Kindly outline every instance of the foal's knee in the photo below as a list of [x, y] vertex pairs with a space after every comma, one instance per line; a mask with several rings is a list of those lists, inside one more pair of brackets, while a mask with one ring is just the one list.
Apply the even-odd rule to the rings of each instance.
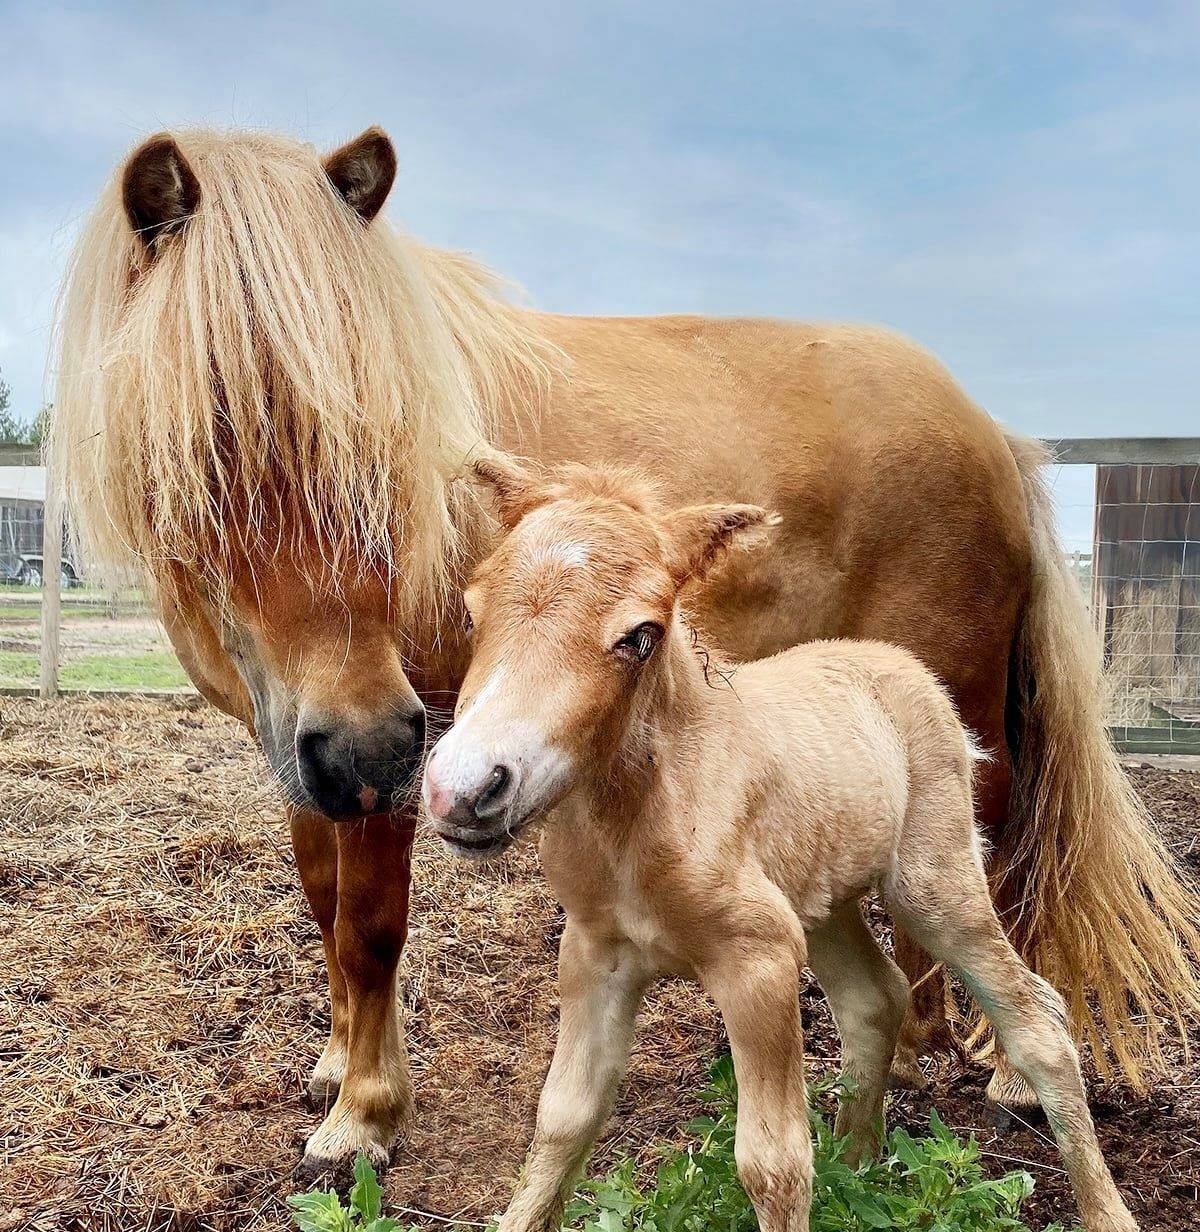
[[1068, 1018], [1066, 1006], [1061, 996], [1045, 979], [1029, 971], [1026, 978], [1026, 995], [1020, 999], [1020, 1018], [1004, 1032], [1001, 1041], [1010, 1062], [1041, 1094], [1041, 1088], [1047, 1086], [1054, 1088], [1065, 1082], [1074, 1088], [1080, 1081], [1079, 1057], [1067, 1026]]
[[886, 1005], [882, 1025], [887, 1034], [893, 1039], [897, 1038], [912, 1002], [912, 992], [908, 979], [900, 968], [893, 962], [889, 961], [882, 982], [882, 990]]
[[844, 1011], [838, 1025], [853, 1066], [865, 1064], [873, 1070], [880, 1060], [889, 1065], [911, 1003], [911, 992], [907, 977], [891, 960], [879, 967], [877, 976], [857, 990], [857, 1015]]
[[1078, 1055], [1067, 1031], [1059, 1024], [1046, 1020], [1030, 1025], [1010, 1036], [1004, 1047], [1014, 1068], [1025, 1077], [1041, 1096], [1044, 1087], [1056, 1088], [1065, 1082], [1073, 1086], [1081, 1079]]
[[753, 1137], [740, 1133], [735, 1144], [735, 1157], [739, 1178], [756, 1211], [761, 1232], [807, 1232], [812, 1191], [813, 1151], [807, 1125], [790, 1129], [766, 1126], [762, 1134]]

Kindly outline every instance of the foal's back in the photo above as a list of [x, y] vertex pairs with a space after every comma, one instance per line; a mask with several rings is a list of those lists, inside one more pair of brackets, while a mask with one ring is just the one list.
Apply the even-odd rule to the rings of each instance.
[[[744, 713], [753, 717], [747, 733], [771, 761], [770, 790], [764, 794], [759, 820], [759, 850], [768, 874], [789, 894], [802, 918], [819, 919], [833, 906], [871, 890], [896, 869], [901, 852], [909, 859], [917, 849], [933, 851], [939, 844], [974, 845], [970, 791], [973, 747], [943, 686], [911, 653], [879, 642], [836, 640], [808, 643], [738, 669], [732, 680]], [[931, 823], [929, 800], [945, 800]]]

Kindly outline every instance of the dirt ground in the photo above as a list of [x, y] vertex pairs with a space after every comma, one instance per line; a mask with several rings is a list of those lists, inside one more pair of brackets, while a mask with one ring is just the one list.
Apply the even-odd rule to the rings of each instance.
[[[247, 1231], [286, 1227], [292, 1167], [315, 1118], [300, 1098], [305, 1077], [322, 1046], [328, 1022], [318, 934], [302, 899], [274, 791], [245, 733], [214, 711], [146, 701], [0, 701], [0, 1229]], [[422, 835], [416, 860], [414, 912], [402, 983], [419, 1112], [385, 1182], [392, 1210], [432, 1229], [450, 1216], [482, 1221], [500, 1207], [517, 1168], [552, 1043], [555, 1018], [553, 967], [560, 920], [527, 850], [484, 873], [452, 864]], [[1200, 1229], [1200, 1066], [1180, 1060], [1173, 1078], [1143, 1100], [1100, 1086], [1093, 1101], [1106, 1153], [1146, 1232]], [[724, 1047], [718, 1020], [701, 993], [670, 983], [659, 989], [643, 1017], [630, 1076], [594, 1166], [619, 1153], [678, 1138], [709, 1060]], [[1044, 1128], [997, 1134], [984, 1124], [982, 1069], [940, 1074], [931, 1091], [897, 1098], [891, 1120], [920, 1128], [932, 1102], [951, 1126], [977, 1134], [992, 1168], [1027, 1167], [1039, 1185], [1030, 1209], [1032, 1227], [1072, 1213], [1064, 1178]], [[1134, 768], [1133, 775], [1168, 838], [1195, 868], [1200, 868], [1200, 774]], [[837, 1045], [816, 992], [805, 995], [814, 1067], [829, 1066]]]
[[[113, 618], [98, 610], [66, 607], [59, 633], [62, 662], [69, 662], [82, 655], [97, 652], [131, 654], [170, 650], [170, 645], [160, 623], [149, 612], [126, 613]], [[13, 614], [0, 616], [0, 650], [37, 652], [40, 642], [40, 608], [30, 605], [27, 611], [25, 607], [6, 609]], [[0, 592], [0, 608], [4, 595]]]

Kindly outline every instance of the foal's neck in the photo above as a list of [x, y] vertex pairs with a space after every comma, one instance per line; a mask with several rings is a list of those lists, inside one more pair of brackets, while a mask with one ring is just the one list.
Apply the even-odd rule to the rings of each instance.
[[657, 788], [666, 784], [687, 794], [699, 786], [707, 746], [720, 737], [726, 721], [725, 711], [734, 696], [727, 669], [696, 644], [695, 632], [677, 615], [665, 636], [652, 677], [645, 680], [619, 738], [614, 743], [612, 757], [597, 776], [592, 793], [598, 810], [629, 817], [641, 812]]

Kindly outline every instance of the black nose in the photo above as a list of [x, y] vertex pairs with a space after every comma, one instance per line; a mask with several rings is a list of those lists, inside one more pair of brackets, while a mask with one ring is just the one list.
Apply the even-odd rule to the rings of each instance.
[[454, 796], [452, 805], [442, 816], [442, 821], [452, 826], [469, 830], [478, 828], [491, 829], [486, 824], [504, 812], [513, 793], [514, 775], [509, 767], [497, 764], [479, 784], [458, 792]]
[[508, 787], [512, 779], [511, 771], [505, 765], [498, 765], [493, 768], [472, 805], [472, 810], [476, 819], [484, 820], [503, 810]]
[[410, 760], [415, 758], [418, 765], [424, 753], [427, 729], [425, 709], [421, 709], [409, 715], [406, 721], [409, 729], [410, 739], [408, 754]]
[[295, 762], [301, 786], [317, 808], [335, 821], [388, 810], [409, 785], [420, 763], [425, 741], [425, 713], [422, 709], [397, 716], [376, 728], [366, 729], [316, 717], [300, 722], [295, 735]]

